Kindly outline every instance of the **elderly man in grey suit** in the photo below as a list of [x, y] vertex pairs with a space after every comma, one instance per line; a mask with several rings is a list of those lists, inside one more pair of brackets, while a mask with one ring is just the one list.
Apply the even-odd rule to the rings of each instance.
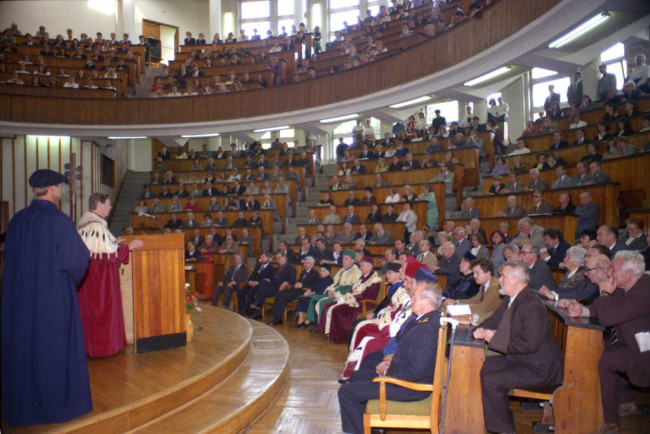
[[593, 177], [589, 171], [587, 165], [583, 162], [577, 162], [576, 167], [578, 173], [574, 180], [574, 186], [583, 186], [588, 184], [593, 183]]
[[568, 188], [573, 187], [574, 183], [574, 179], [567, 175], [567, 168], [562, 165], [557, 165], [556, 171], [557, 179], [551, 184], [551, 189], [555, 189]]
[[610, 176], [606, 172], [602, 171], [602, 167], [600, 162], [595, 162], [589, 163], [589, 169], [591, 177], [590, 184], [606, 184], [610, 182]]
[[464, 202], [464, 208], [461, 212], [460, 217], [462, 219], [469, 219], [480, 218], [480, 211], [474, 207], [474, 201], [471, 197], [467, 197]]
[[591, 192], [585, 191], [579, 195], [580, 204], [576, 208], [575, 213], [577, 216], [576, 222], [577, 222], [575, 237], [577, 240], [584, 230], [592, 230], [596, 228], [600, 208], [598, 204], [593, 203], [593, 200]]
[[339, 215], [337, 214], [337, 210], [336, 206], [331, 205], [329, 208], [329, 213], [325, 216], [323, 220], [323, 224], [329, 224], [333, 225], [341, 223], [341, 219]]
[[535, 224], [534, 220], [528, 217], [523, 217], [518, 222], [518, 230], [519, 232], [517, 236], [511, 241], [519, 246], [522, 246], [524, 242], [529, 241], [533, 243], [538, 249], [544, 248], [545, 247], [543, 231], [544, 233], [544, 228]]
[[345, 223], [343, 232], [339, 235], [339, 242], [342, 244], [349, 244], [353, 242], [357, 234], [356, 232], [352, 230], [352, 224], [350, 223]]
[[381, 244], [393, 244], [393, 239], [392, 234], [384, 229], [383, 225], [380, 223], [376, 223], [374, 226], [374, 233], [370, 239], [368, 243], [372, 245]]
[[441, 172], [435, 177], [426, 183], [432, 183], [441, 182], [445, 183], [446, 187], [446, 195], [453, 195], [453, 188], [455, 173], [449, 170], [447, 164], [443, 162], [440, 167], [441, 167]]
[[538, 190], [543, 191], [548, 189], [548, 185], [544, 178], [540, 177], [539, 169], [534, 168], [529, 171], [530, 179], [527, 185], [527, 191], [534, 191]]
[[503, 211], [498, 211], [497, 215], [498, 217], [517, 218], [525, 217], [526, 213], [522, 205], [518, 203], [518, 198], [514, 195], [509, 195], [506, 200], [506, 206]]
[[456, 255], [460, 258], [464, 257], [465, 254], [471, 250], [472, 246], [471, 242], [466, 238], [466, 231], [464, 227], [456, 227], [453, 232], [455, 251]]

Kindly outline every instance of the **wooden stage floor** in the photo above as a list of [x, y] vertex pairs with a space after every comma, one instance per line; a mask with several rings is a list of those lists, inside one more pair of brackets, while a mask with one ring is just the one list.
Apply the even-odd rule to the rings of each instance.
[[115, 356], [99, 359], [89, 359], [88, 363], [93, 405], [91, 413], [67, 423], [35, 426], [18, 429], [10, 429], [3, 424], [2, 432], [30, 433], [75, 431], [86, 432], [123, 432], [173, 409], [206, 391], [234, 372], [246, 358], [251, 350], [252, 327], [248, 320], [236, 314], [224, 310], [207, 307], [203, 312], [192, 314], [193, 322], [202, 329], [196, 332], [193, 339], [186, 347], [158, 352], [136, 355], [132, 344], [128, 346]]

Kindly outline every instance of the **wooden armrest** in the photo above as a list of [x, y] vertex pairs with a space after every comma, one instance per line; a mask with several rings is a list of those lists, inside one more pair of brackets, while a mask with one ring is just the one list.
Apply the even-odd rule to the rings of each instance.
[[413, 390], [420, 391], [424, 391], [433, 392], [433, 384], [418, 383], [400, 379], [393, 377], [377, 377], [372, 380], [373, 382], [377, 382], [382, 384], [380, 386], [386, 384], [384, 383], [392, 384], [407, 388]]
[[358, 301], [359, 305], [361, 305], [363, 314], [366, 315], [367, 311], [367, 305], [368, 303], [372, 305], [372, 306], [376, 306], [378, 304], [376, 300], [366, 299]]
[[422, 391], [426, 391], [433, 392], [433, 384], [429, 384], [417, 383], [399, 379], [394, 377], [378, 377], [373, 379], [373, 382], [380, 382], [379, 399], [380, 420], [384, 421], [386, 417], [386, 383], [392, 384], [413, 390]]

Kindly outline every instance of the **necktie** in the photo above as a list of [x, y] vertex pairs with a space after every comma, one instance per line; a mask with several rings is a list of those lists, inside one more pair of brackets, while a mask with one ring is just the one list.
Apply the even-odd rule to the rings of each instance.
[[481, 292], [480, 301], [481, 303], [484, 299], [484, 295], [486, 290], [487, 284], [483, 286], [482, 285]]

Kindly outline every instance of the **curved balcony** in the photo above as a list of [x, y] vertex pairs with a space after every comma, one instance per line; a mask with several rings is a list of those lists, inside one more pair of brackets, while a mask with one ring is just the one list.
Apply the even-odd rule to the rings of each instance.
[[3, 95], [0, 104], [0, 125], [5, 133], [57, 134], [85, 136], [128, 135], [175, 135], [191, 131], [195, 134], [249, 130], [255, 128], [314, 121], [319, 119], [381, 107], [456, 85], [509, 62], [543, 43], [545, 39], [563, 31], [601, 5], [604, 1], [574, 0], [499, 0], [475, 18], [468, 20], [435, 37], [373, 63], [313, 80], [264, 89], [220, 95], [173, 98], [96, 99]]

